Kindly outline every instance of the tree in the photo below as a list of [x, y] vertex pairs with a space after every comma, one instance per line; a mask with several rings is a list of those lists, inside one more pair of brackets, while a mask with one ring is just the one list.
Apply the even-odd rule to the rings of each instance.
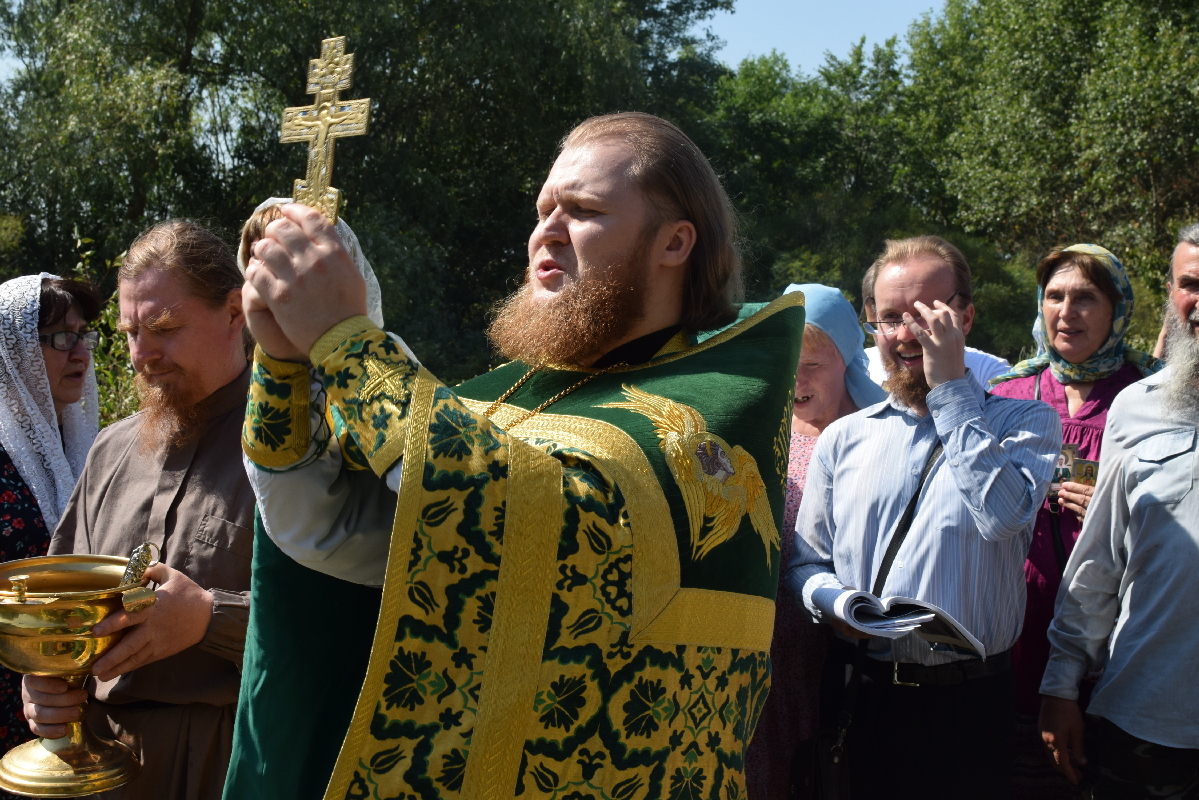
[[688, 129], [719, 170], [742, 216], [751, 296], [761, 299], [775, 295], [788, 283], [818, 281], [837, 285], [856, 298], [859, 280], [889, 232], [906, 224], [909, 216], [900, 196], [892, 190], [894, 164], [888, 155], [895, 146], [896, 128], [895, 108], [901, 85], [894, 40], [868, 54], [860, 43], [844, 61], [831, 56], [815, 77], [793, 74], [785, 58], [776, 54], [743, 61], [736, 70], [718, 76], [702, 113], [693, 113]]
[[861, 279], [888, 239], [927, 233], [944, 235], [964, 250], [974, 268], [978, 322], [969, 339], [972, 345], [1015, 358], [1028, 342], [1033, 317], [1031, 277], [1026, 264], [1005, 259], [992, 242], [966, 233], [952, 222], [946, 209], [953, 207], [935, 168], [922, 161], [925, 109], [911, 99], [914, 79], [905, 80], [895, 39], [868, 52], [862, 42], [852, 48], [846, 59], [830, 56], [813, 77], [793, 73], [784, 58], [776, 54], [743, 61], [736, 70], [713, 75], [714, 91], [692, 94], [685, 125], [722, 174], [742, 218], [751, 299], [772, 299], [790, 282], [836, 285], [855, 303], [861, 303]]
[[916, 23], [909, 35], [912, 80], [909, 99], [930, 109], [930, 135], [916, 145], [935, 178], [910, 183], [947, 222], [995, 243], [1007, 257], [1032, 264], [1054, 246], [1092, 240], [1116, 252], [1134, 275], [1138, 311], [1129, 337], [1137, 345], [1148, 348], [1156, 337], [1165, 264], [1178, 226], [1199, 216], [1199, 60], [1195, 55], [1199, 10], [1192, 4], [1162, 0], [1110, 0], [1090, 5], [1051, 0], [950, 0], [943, 15]]
[[28, 0], [2, 6], [0, 39], [25, 65], [0, 95], [6, 111], [0, 123], [0, 213], [16, 219], [18, 244], [0, 252], [23, 271], [62, 269], [73, 257], [73, 228], [95, 241], [96, 259], [112, 259], [140, 229], [169, 216], [193, 216], [231, 235], [261, 199], [286, 192], [303, 171], [304, 148], [277, 143], [281, 108], [310, 102], [301, 92], [308, 59], [317, 56], [320, 38], [345, 34], [358, 61], [353, 95], [374, 100], [371, 136], [340, 144], [335, 184], [346, 194], [345, 216], [357, 231], [383, 283], [389, 324], [420, 348], [425, 362], [447, 379], [464, 378], [485, 368], [490, 357], [482, 332], [487, 311], [524, 273], [524, 243], [534, 220], [532, 200], [562, 134], [589, 114], [644, 106], [682, 48], [695, 60], [710, 59], [711, 42], [687, 34], [696, 22], [732, 0], [640, 0], [615, 6], [598, 0], [383, 2], [188, 0], [149, 4], [126, 0]]
[[1199, 213], [1199, 57], [1194, 56], [1199, 9], [1178, 0], [1104, 0], [1087, 6], [1060, 0], [952, 0], [913, 23], [905, 38], [831, 57], [812, 76], [797, 73], [776, 53], [729, 68], [715, 60], [718, 39], [689, 31], [733, 0], [448, 0], [309, 0], [166, 0], [0, 0], [0, 43], [25, 66], [0, 89], [0, 276], [74, 263], [74, 229], [95, 242], [97, 264], [113, 260], [146, 225], [173, 215], [198, 218], [232, 236], [258, 201], [286, 192], [304, 168], [304, 148], [277, 142], [281, 108], [310, 102], [301, 92], [304, 69], [326, 35], [346, 35], [358, 61], [352, 96], [373, 98], [372, 134], [340, 143], [335, 184], [346, 194], [345, 210], [381, 278], [388, 323], [419, 349], [426, 364], [450, 381], [478, 373], [493, 359], [483, 333], [489, 309], [519, 283], [536, 195], [563, 133], [588, 115], [616, 110], [647, 110], [678, 123], [710, 157], [741, 214], [749, 298], [767, 300], [792, 281], [835, 284], [856, 302], [862, 275], [888, 238], [936, 232], [964, 249], [974, 269], [979, 318], [970, 343], [1013, 359], [1029, 346], [1034, 307], [1033, 265], [1053, 246], [1088, 240], [1109, 246], [1131, 267], [1139, 300], [1131, 340], [1146, 347], [1156, 336], [1162, 272], [1176, 227]]

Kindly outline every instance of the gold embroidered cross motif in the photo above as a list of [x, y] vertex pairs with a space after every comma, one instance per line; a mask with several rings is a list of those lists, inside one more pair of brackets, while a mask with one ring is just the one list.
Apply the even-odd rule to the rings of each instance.
[[309, 144], [306, 179], [295, 181], [292, 200], [320, 210], [334, 224], [339, 216], [341, 192], [330, 185], [334, 159], [335, 139], [367, 134], [371, 99], [340, 100], [340, 92], [351, 89], [355, 55], [345, 53], [345, 36], [322, 40], [320, 59], [312, 59], [309, 64], [306, 92], [316, 96], [312, 106], [292, 107], [284, 109], [280, 142], [284, 143], [305, 142]]
[[771, 560], [772, 552], [780, 549], [780, 539], [766, 495], [766, 488], [754, 458], [742, 446], [731, 446], [720, 437], [706, 430], [706, 421], [697, 409], [665, 397], [653, 395], [626, 384], [621, 387], [628, 401], [604, 404], [598, 407], [627, 409], [646, 416], [652, 422], [668, 466], [681, 492], [688, 515], [693, 560], [697, 561], [708, 555], [715, 547], [732, 539], [746, 514], [765, 546], [767, 565]]
[[359, 394], [362, 401], [368, 403], [373, 401], [381, 394], [385, 394], [398, 403], [406, 401], [410, 395], [410, 390], [404, 385], [404, 378], [408, 377], [411, 371], [407, 366], [393, 368], [387, 371], [376, 361], [372, 359], [365, 359], [363, 363], [368, 377]]

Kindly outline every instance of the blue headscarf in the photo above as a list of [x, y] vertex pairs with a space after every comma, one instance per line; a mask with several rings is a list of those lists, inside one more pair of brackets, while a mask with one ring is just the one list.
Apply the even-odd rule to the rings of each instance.
[[1123, 299], [1114, 304], [1110, 334], [1103, 345], [1083, 363], [1073, 364], [1061, 357], [1051, 345], [1043, 310], [1044, 289], [1039, 287], [1037, 294], [1038, 313], [1032, 332], [1038, 347], [1036, 355], [1013, 366], [1009, 372], [991, 379], [991, 386], [1014, 379], [1038, 374], [1048, 367], [1060, 384], [1066, 384], [1100, 380], [1115, 373], [1127, 362], [1134, 364], [1145, 378], [1163, 368], [1164, 363], [1149, 354], [1124, 345], [1124, 337], [1133, 317], [1134, 299], [1130, 279], [1124, 267], [1117, 257], [1105, 248], [1092, 244], [1078, 244], [1065, 248], [1063, 252], [1078, 252], [1093, 256], [1103, 265]]
[[827, 334], [837, 347], [846, 366], [845, 377], [846, 388], [855, 405], [861, 409], [886, 400], [887, 394], [869, 378], [868, 360], [863, 348], [865, 338], [863, 329], [852, 306], [839, 289], [819, 284], [792, 284], [783, 293], [803, 292], [805, 299], [805, 321]]

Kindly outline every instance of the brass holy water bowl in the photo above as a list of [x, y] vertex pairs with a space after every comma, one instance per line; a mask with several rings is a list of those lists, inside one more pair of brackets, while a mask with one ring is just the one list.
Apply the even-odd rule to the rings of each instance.
[[[92, 626], [124, 607], [132, 611], [152, 605], [155, 597], [138, 569], [127, 558], [94, 555], [64, 555], [9, 561], [0, 566], [0, 600], [0, 664], [19, 673], [63, 678], [72, 688], [82, 687], [94, 663], [123, 637], [125, 630], [103, 637], [92, 636]], [[95, 736], [83, 720], [67, 724], [68, 735], [57, 739], [37, 739], [12, 748], [0, 761], [0, 788], [15, 794], [34, 797], [79, 797], [118, 787], [135, 777], [141, 766], [137, 756], [124, 744]]]

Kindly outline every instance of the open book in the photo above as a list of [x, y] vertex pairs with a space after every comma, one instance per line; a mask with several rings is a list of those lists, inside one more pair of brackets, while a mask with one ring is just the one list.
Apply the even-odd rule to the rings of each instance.
[[911, 632], [926, 641], [950, 645], [986, 657], [985, 647], [952, 616], [933, 604], [906, 597], [889, 597], [881, 600], [867, 592], [825, 587], [812, 592], [812, 601], [826, 617], [834, 617], [865, 633], [888, 638], [899, 638]]

